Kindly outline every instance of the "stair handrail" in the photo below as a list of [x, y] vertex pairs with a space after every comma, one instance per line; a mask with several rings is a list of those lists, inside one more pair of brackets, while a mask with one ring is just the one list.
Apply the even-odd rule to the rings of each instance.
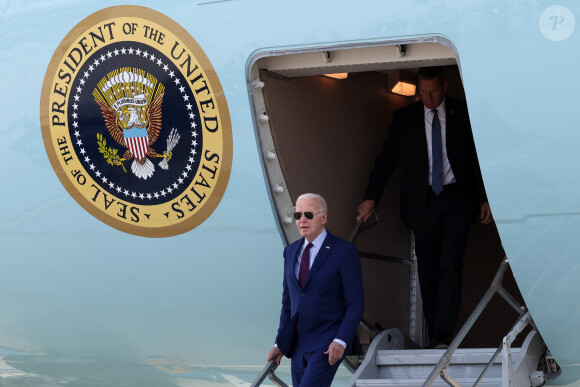
[[256, 387], [260, 386], [267, 376], [277, 387], [289, 387], [284, 382], [275, 375], [275, 371], [278, 366], [277, 361], [274, 359], [269, 361], [257, 377], [250, 387]]
[[504, 378], [507, 377], [509, 381], [513, 382], [515, 378], [511, 350], [511, 345], [518, 335], [530, 324], [535, 329], [536, 327], [528, 310], [518, 320], [513, 326], [508, 334], [503, 338], [502, 342], [472, 387], [477, 387], [481, 382], [492, 365], [501, 352], [503, 351], [505, 355], [507, 363], [508, 375], [504, 375]]
[[[359, 257], [393, 263], [401, 265], [406, 265], [411, 267], [410, 272], [410, 280], [412, 283], [413, 271], [416, 271], [416, 261], [410, 257], [410, 259], [395, 257], [372, 253], [364, 252], [359, 250]], [[374, 208], [372, 213], [373, 219], [366, 222], [362, 218], [356, 223], [347, 240], [349, 242], [354, 244], [356, 239], [361, 232], [369, 229], [379, 223], [380, 219], [377, 212]], [[375, 338], [382, 328], [377, 332], [376, 329], [380, 327], [376, 323], [374, 328], [369, 329], [370, 324], [363, 320], [358, 324], [368, 331], [371, 341]], [[354, 370], [357, 368], [353, 362], [355, 357], [357, 362], [362, 359], [364, 355], [360, 356], [349, 356], [345, 357], [345, 363], [349, 369]]]
[[[379, 216], [375, 209], [372, 214], [374, 218], [372, 221], [366, 222], [362, 219], [357, 222], [350, 234], [347, 241], [354, 244], [356, 239], [361, 232], [365, 231], [379, 223]], [[395, 257], [361, 251], [359, 249], [359, 256], [362, 258], [366, 258], [388, 262], [412, 266], [414, 262], [410, 259], [408, 259]]]
[[[507, 256], [505, 256], [489, 288], [452, 342], [426, 380], [423, 384], [423, 387], [430, 387], [440, 375], [448, 384], [453, 385], [454, 382], [444, 370], [450, 365], [452, 356], [483, 311], [495, 293], [500, 294], [519, 314], [521, 318], [527, 311], [526, 307], [522, 305], [502, 287], [502, 282], [504, 275], [507, 270], [509, 263]], [[498, 355], [494, 355], [493, 360]]]
[[373, 211], [374, 221], [371, 223], [362, 226], [363, 223], [365, 223], [363, 219], [359, 220], [352, 231], [347, 241], [353, 244], [356, 238], [361, 231], [364, 231], [370, 228], [375, 225], [379, 222], [379, 218], [378, 214], [375, 209]]

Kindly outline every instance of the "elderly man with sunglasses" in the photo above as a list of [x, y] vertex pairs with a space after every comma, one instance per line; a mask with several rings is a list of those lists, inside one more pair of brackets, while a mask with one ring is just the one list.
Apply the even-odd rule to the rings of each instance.
[[290, 357], [293, 387], [319, 387], [330, 386], [340, 363], [345, 355], [356, 355], [362, 353], [356, 333], [364, 308], [364, 296], [362, 282], [361, 265], [356, 247], [326, 231], [327, 209], [325, 200], [318, 194], [303, 194], [297, 200], [294, 216], [298, 230], [303, 237], [285, 248], [284, 253], [284, 272], [282, 306], [280, 321], [275, 347], [269, 352], [267, 360], [276, 360], [279, 365], [283, 355]]

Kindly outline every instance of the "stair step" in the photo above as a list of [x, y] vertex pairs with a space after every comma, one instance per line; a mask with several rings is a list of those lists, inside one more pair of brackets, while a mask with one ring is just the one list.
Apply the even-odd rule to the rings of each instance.
[[[390, 367], [380, 368], [377, 377], [385, 379], [406, 379], [411, 378], [424, 379], [428, 378], [435, 366], [407, 366], [405, 367]], [[466, 378], [476, 378], [481, 374], [484, 369], [485, 365], [480, 365], [448, 366], [447, 371], [450, 376], [455, 379]], [[492, 378], [501, 377], [502, 373], [501, 365], [494, 365], [486, 372], [486, 378]]]
[[[421, 350], [392, 350], [378, 351], [375, 363], [379, 366], [389, 366], [393, 365], [398, 366], [407, 365], [411, 366], [422, 365], [433, 365], [437, 364], [445, 352], [445, 350], [429, 349]], [[451, 363], [454, 365], [469, 364], [487, 364], [495, 352], [495, 349], [487, 349], [459, 349], [453, 354]], [[520, 352], [515, 348], [511, 350], [514, 355]], [[501, 359], [496, 359], [496, 363], [501, 364]]]
[[[384, 379], [403, 380], [423, 380], [427, 379], [434, 368], [444, 354], [446, 350], [427, 349], [423, 350], [396, 350], [378, 351], [375, 364], [379, 367], [377, 377]], [[459, 349], [452, 356], [450, 365], [446, 368], [449, 374], [453, 379], [460, 379], [477, 378], [488, 363], [495, 352], [495, 349]], [[486, 378], [501, 378], [502, 373], [501, 358], [497, 358], [486, 374]]]
[[[426, 379], [360, 379], [356, 381], [356, 387], [388, 387], [392, 386], [403, 387], [421, 387]], [[482, 381], [480, 382], [479, 386], [494, 387], [501, 387], [502, 383], [502, 378], [491, 378], [487, 377]], [[467, 386], [472, 385], [476, 382], [477, 378], [456, 378], [455, 381], [463, 386]], [[447, 387], [449, 386], [443, 379], [439, 378], [431, 385], [434, 386], [443, 386]]]
[[[428, 349], [392, 349], [402, 347], [393, 345], [392, 335], [403, 335], [395, 329], [382, 331], [372, 342], [365, 359], [348, 384], [349, 387], [421, 387], [434, 371], [441, 360], [447, 360], [446, 372], [453, 381], [462, 386], [474, 385], [496, 352], [496, 348], [467, 348], [457, 349], [448, 359], [444, 358], [446, 350]], [[489, 387], [503, 387], [501, 385], [530, 386], [530, 373], [535, 371], [542, 355], [546, 350], [546, 346], [536, 330], [531, 330], [525, 339], [521, 348], [511, 348], [512, 360], [514, 366], [513, 375], [504, 374], [506, 366], [503, 362], [507, 360], [504, 356], [498, 356], [487, 371], [484, 378], [479, 385]], [[438, 374], [432, 385], [439, 387], [448, 387], [447, 382]], [[525, 323], [529, 322], [521, 319]], [[511, 332], [509, 337], [513, 336]]]

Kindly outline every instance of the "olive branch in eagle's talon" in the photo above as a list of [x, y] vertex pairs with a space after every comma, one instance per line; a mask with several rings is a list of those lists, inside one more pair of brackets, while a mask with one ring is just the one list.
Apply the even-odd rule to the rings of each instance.
[[103, 135], [97, 132], [97, 137], [99, 148], [99, 152], [102, 153], [108, 164], [113, 165], [120, 165], [125, 173], [127, 172], [122, 162], [126, 160], [124, 158], [120, 158], [118, 154], [118, 150], [110, 147], [106, 148], [106, 139], [104, 139]]

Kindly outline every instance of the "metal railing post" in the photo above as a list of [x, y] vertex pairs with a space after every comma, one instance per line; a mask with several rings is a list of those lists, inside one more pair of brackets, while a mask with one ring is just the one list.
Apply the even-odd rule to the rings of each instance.
[[463, 326], [451, 344], [430, 374], [426, 381], [424, 382], [423, 387], [429, 387], [433, 384], [435, 380], [450, 363], [452, 355], [457, 349], [465, 337], [493, 296], [501, 287], [503, 277], [507, 269], [509, 262], [505, 256], [491, 284], [491, 285], [468, 319]]
[[491, 367], [493, 363], [501, 352], [506, 348], [506, 345], [511, 348], [511, 345], [519, 333], [521, 333], [525, 327], [529, 324], [533, 324], [529, 312], [526, 312], [522, 318], [521, 314], [520, 317], [512, 327], [507, 335], [503, 338], [502, 342], [486, 366], [483, 370], [473, 386], [476, 387], [481, 383], [487, 372]]
[[256, 387], [260, 386], [267, 376], [277, 387], [289, 387], [285, 383], [276, 376], [274, 372], [277, 369], [278, 365], [275, 360], [270, 360], [266, 365], [261, 372], [257, 377], [250, 387]]

